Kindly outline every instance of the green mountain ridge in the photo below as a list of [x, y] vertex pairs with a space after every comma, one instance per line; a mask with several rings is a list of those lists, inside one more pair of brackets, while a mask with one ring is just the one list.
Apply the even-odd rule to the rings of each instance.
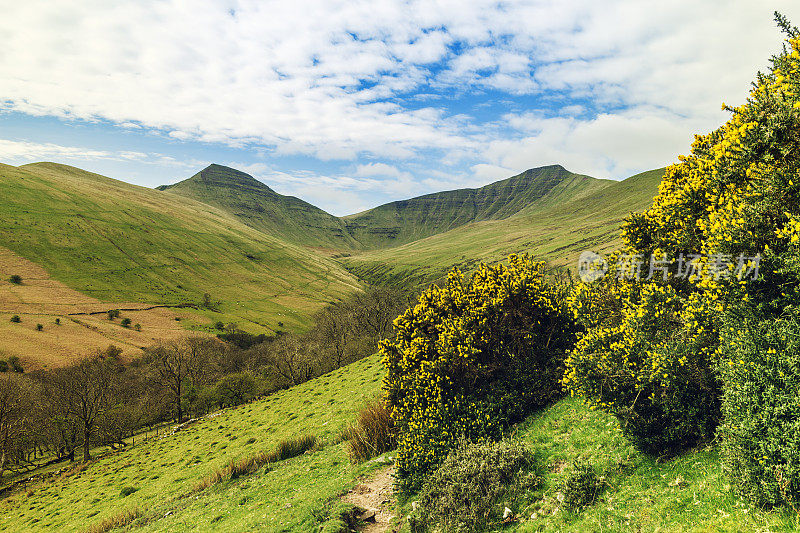
[[518, 175], [480, 187], [439, 192], [392, 202], [358, 213], [338, 218], [296, 197], [278, 194], [268, 186], [246, 173], [220, 165], [213, 164], [191, 177], [172, 185], [163, 185], [156, 189], [206, 203], [227, 212], [249, 226], [301, 245], [352, 251], [363, 249], [380, 249], [398, 246], [478, 221], [505, 219], [521, 212], [542, 209], [585, 196], [614, 183], [570, 172], [559, 164], [530, 169]]
[[340, 219], [298, 198], [277, 193], [268, 186], [250, 175], [229, 167], [213, 164], [191, 177], [175, 184], [158, 186], [157, 190], [165, 191], [211, 205], [229, 213], [246, 225], [258, 230], [301, 245], [341, 249], [357, 248], [358, 244], [349, 234]]

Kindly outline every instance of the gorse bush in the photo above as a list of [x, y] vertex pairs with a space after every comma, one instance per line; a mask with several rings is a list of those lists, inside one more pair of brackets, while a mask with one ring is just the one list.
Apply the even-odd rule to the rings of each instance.
[[564, 287], [546, 282], [544, 266], [525, 255], [511, 255], [507, 264], [483, 265], [468, 279], [457, 270], [451, 271], [443, 287], [433, 286], [421, 294], [417, 303], [396, 319], [397, 338], [380, 343], [387, 371], [385, 385], [389, 407], [398, 435], [397, 475], [402, 490], [416, 490], [429, 472], [440, 464], [460, 437], [472, 441], [499, 439], [507, 427], [560, 396], [564, 353], [573, 345], [575, 326], [563, 302]]
[[[622, 229], [624, 248], [611, 258], [609, 275], [597, 282], [578, 285], [571, 301], [576, 317], [588, 330], [568, 359], [564, 384], [574, 393], [586, 396], [592, 405], [611, 411], [619, 418], [624, 432], [641, 448], [657, 455], [672, 453], [712, 437], [721, 417], [722, 386], [715, 371], [719, 357], [721, 325], [730, 309], [744, 301], [765, 319], [776, 317], [800, 303], [800, 263], [793, 248], [800, 239], [800, 156], [800, 42], [797, 31], [778, 16], [779, 25], [790, 35], [783, 52], [774, 58], [768, 72], [758, 76], [746, 104], [736, 108], [725, 107], [733, 117], [715, 132], [696, 136], [689, 156], [680, 156], [679, 163], [668, 167], [652, 206], [645, 213], [630, 215]], [[615, 274], [629, 272], [632, 261], [645, 272], [641, 279], [616, 279]], [[668, 267], [649, 276], [649, 265], [666, 258]]]
[[725, 385], [723, 408], [725, 418], [720, 430], [723, 458], [740, 492], [759, 505], [771, 507], [780, 504], [790, 504], [796, 508], [800, 507], [800, 403], [797, 398], [800, 391], [800, 324], [796, 316], [790, 319], [745, 321], [734, 325], [725, 331], [720, 371]]
[[593, 503], [604, 488], [604, 481], [599, 477], [590, 463], [586, 462], [579, 462], [573, 465], [573, 470], [563, 482], [559, 485], [559, 492], [562, 498], [561, 503], [562, 507], [568, 511], [575, 512]]
[[397, 444], [394, 427], [386, 403], [381, 399], [377, 399], [364, 406], [359, 412], [355, 424], [346, 429], [343, 435], [344, 439], [348, 441], [348, 453], [352, 462], [359, 463], [382, 454], [395, 448]]
[[535, 464], [533, 454], [519, 444], [506, 441], [496, 443], [476, 444], [462, 443], [453, 450], [442, 464], [425, 483], [419, 495], [420, 514], [414, 521], [413, 530], [422, 531], [430, 529], [449, 532], [471, 532], [487, 530], [503, 521], [504, 496], [535, 488], [530, 480], [538, 480], [533, 472]]

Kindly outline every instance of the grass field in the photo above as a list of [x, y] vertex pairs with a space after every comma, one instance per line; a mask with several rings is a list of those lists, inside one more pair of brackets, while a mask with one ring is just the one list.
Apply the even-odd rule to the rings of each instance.
[[[378, 465], [351, 466], [338, 436], [364, 402], [379, 394], [382, 369], [377, 357], [370, 357], [304, 384], [241, 407], [224, 411], [161, 439], [153, 439], [90, 463], [86, 469], [16, 494], [0, 501], [0, 529], [8, 531], [83, 531], [90, 525], [135, 507], [142, 515], [133, 525], [156, 531], [212, 530], [227, 531], [312, 531], [324, 516], [325, 505], [358, 477]], [[324, 442], [322, 449], [262, 468], [253, 475], [215, 485], [198, 494], [192, 490], [202, 478], [235, 459], [270, 450], [282, 440], [301, 434], [313, 434]]]
[[545, 260], [556, 266], [575, 266], [581, 251], [588, 249], [600, 252], [612, 251], [619, 243], [619, 228], [622, 221], [630, 212], [643, 210], [651, 204], [664, 170], [660, 169], [640, 174], [600, 188], [593, 188], [584, 194], [568, 195], [572, 200], [564, 203], [548, 202], [532, 205], [512, 217], [502, 220], [490, 220], [472, 223], [398, 247], [365, 252], [340, 259], [343, 265], [359, 277], [373, 283], [411, 285], [426, 284], [443, 277], [449, 269], [456, 266], [467, 272], [481, 262], [492, 262], [500, 260], [512, 253], [527, 251], [536, 258]]
[[[311, 313], [357, 289], [359, 282], [336, 263], [309, 250], [252, 229], [226, 213], [202, 203], [163, 192], [132, 185], [67, 166], [41, 162], [17, 168], [0, 164], [0, 245], [40, 266], [56, 280], [87, 296], [105, 302], [129, 302], [159, 304], [201, 303], [205, 292], [218, 304], [217, 311], [208, 311], [198, 324], [212, 320], [238, 323], [241, 328], [255, 332], [274, 331], [279, 320], [289, 329], [302, 329], [309, 326]], [[7, 279], [14, 271], [3, 271], [0, 276]]]

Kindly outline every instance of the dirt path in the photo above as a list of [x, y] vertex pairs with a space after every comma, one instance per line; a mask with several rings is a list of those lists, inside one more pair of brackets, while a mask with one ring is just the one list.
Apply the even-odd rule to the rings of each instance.
[[392, 531], [391, 520], [395, 517], [394, 512], [395, 503], [393, 493], [394, 477], [394, 464], [378, 471], [373, 478], [361, 482], [341, 498], [342, 500], [367, 510], [363, 516], [370, 516], [374, 511], [374, 522], [370, 517], [358, 530], [365, 533], [380, 533]]

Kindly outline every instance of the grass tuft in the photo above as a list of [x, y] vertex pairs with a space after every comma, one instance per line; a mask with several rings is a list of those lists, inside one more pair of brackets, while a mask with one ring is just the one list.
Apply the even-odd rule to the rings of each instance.
[[368, 403], [359, 411], [355, 424], [345, 429], [341, 438], [348, 441], [348, 454], [352, 463], [360, 463], [396, 448], [397, 444], [393, 424], [385, 402], [381, 398]]
[[113, 529], [124, 527], [130, 524], [139, 517], [142, 515], [138, 507], [132, 507], [92, 525], [86, 529], [86, 533], [104, 533]]

